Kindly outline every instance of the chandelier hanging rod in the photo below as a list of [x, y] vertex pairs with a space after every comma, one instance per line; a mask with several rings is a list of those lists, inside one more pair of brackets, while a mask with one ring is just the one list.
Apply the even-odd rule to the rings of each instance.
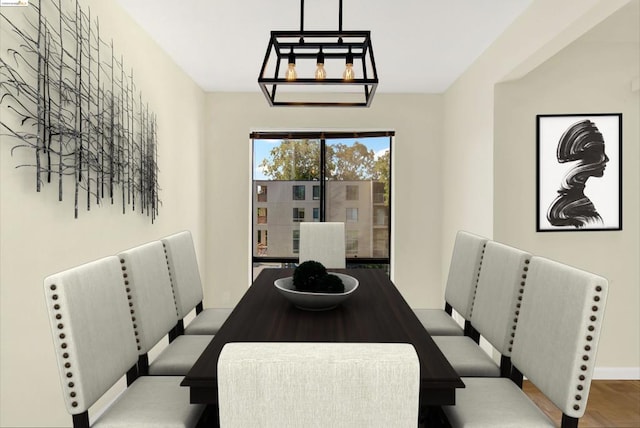
[[[300, 32], [304, 32], [304, 0], [301, 0], [300, 15]], [[339, 22], [338, 29], [339, 32], [342, 32], [342, 26], [343, 18], [342, 20], [343, 1], [339, 0], [339, 14], [338, 18]]]

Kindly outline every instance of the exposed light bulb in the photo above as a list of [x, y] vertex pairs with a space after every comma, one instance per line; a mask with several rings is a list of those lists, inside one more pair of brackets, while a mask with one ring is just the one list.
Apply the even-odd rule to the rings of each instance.
[[347, 81], [353, 81], [355, 77], [355, 73], [353, 69], [353, 64], [351, 63], [347, 63], [346, 66], [345, 70], [343, 74], [343, 79]]
[[317, 66], [316, 70], [315, 75], [316, 80], [323, 80], [325, 79], [327, 74], [325, 69], [324, 66], [324, 55], [321, 48], [319, 54], [318, 52], [317, 61]]
[[351, 47], [349, 47], [349, 50], [346, 56], [346, 66], [345, 70], [343, 74], [343, 79], [346, 81], [350, 81], [354, 80], [355, 76], [355, 73], [353, 69], [353, 55], [351, 51]]
[[297, 79], [297, 75], [295, 67], [295, 63], [289, 63], [288, 66], [285, 77], [287, 81], [294, 81]]
[[323, 80], [325, 79], [327, 74], [323, 64], [318, 62], [317, 67], [315, 74], [315, 78], [318, 80]]
[[293, 52], [293, 49], [291, 49], [288, 59], [288, 68], [285, 75], [285, 79], [288, 81], [294, 81], [297, 79], [297, 75], [295, 67], [295, 56]]

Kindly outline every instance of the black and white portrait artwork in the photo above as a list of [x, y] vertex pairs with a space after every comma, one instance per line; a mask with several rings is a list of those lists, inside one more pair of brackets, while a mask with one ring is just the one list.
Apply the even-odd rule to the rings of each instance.
[[537, 231], [622, 230], [621, 210], [621, 144], [622, 114], [594, 114], [590, 115], [537, 115]]

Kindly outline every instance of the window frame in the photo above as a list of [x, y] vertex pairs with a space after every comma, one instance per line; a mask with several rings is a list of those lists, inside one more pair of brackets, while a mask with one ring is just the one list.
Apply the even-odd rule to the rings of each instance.
[[305, 221], [305, 208], [303, 207], [292, 207], [292, 222], [295, 223], [300, 223]]
[[[345, 224], [348, 223], [358, 223], [359, 219], [359, 211], [357, 207], [349, 207], [345, 208]], [[373, 227], [376, 224], [372, 224]]]
[[[359, 249], [359, 234], [357, 230], [351, 230], [347, 229], [345, 235], [345, 250], [346, 254], [357, 254]], [[351, 248], [355, 245], [355, 249]]]
[[359, 201], [359, 186], [355, 185], [346, 185], [345, 188], [345, 200], [348, 201]]
[[296, 229], [292, 230], [292, 253], [297, 254], [299, 254], [300, 234], [300, 230], [299, 229]]
[[[321, 180], [311, 182], [315, 186], [320, 185], [320, 222], [324, 222], [326, 218], [325, 214], [326, 204], [325, 198], [327, 181], [324, 175], [326, 167], [326, 152], [327, 140], [338, 139], [352, 139], [376, 137], [389, 137], [389, 152], [390, 156], [389, 173], [389, 197], [387, 222], [388, 234], [387, 257], [351, 257], [347, 256], [346, 261], [348, 265], [373, 265], [386, 264], [390, 266], [391, 261], [392, 237], [392, 230], [391, 207], [393, 199], [392, 191], [393, 173], [392, 163], [395, 132], [391, 131], [339, 132], [331, 131], [287, 132], [256, 131], [249, 133], [252, 144], [252, 159], [254, 159], [253, 146], [253, 140], [318, 140], [320, 144], [320, 162]], [[251, 259], [253, 263], [277, 263], [290, 264], [298, 262], [298, 257], [264, 256], [255, 256], [252, 249]], [[256, 180], [252, 173], [252, 183]], [[313, 197], [313, 186], [312, 189], [312, 200], [318, 200]], [[310, 221], [316, 221], [313, 217]], [[306, 188], [305, 190], [305, 201], [306, 199]], [[373, 223], [372, 227], [377, 226]]]
[[268, 202], [268, 186], [264, 185], [259, 185], [260, 189], [256, 189], [256, 196], [257, 202], [261, 202], [265, 203]]
[[292, 201], [305, 201], [306, 199], [306, 186], [304, 185], [292, 185]]
[[[267, 207], [263, 207], [259, 206], [258, 205], [256, 214], [257, 218], [256, 224], [260, 225], [261, 224], [265, 225], [268, 224], [268, 218]], [[265, 221], [260, 221], [263, 219]]]

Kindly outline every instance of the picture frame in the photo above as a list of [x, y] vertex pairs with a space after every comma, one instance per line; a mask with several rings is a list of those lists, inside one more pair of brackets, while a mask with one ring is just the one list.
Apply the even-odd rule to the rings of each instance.
[[611, 231], [622, 230], [622, 113], [594, 113], [592, 114], [541, 114], [536, 116], [536, 136], [537, 140], [536, 163], [537, 178], [536, 201], [536, 232], [569, 231]]

